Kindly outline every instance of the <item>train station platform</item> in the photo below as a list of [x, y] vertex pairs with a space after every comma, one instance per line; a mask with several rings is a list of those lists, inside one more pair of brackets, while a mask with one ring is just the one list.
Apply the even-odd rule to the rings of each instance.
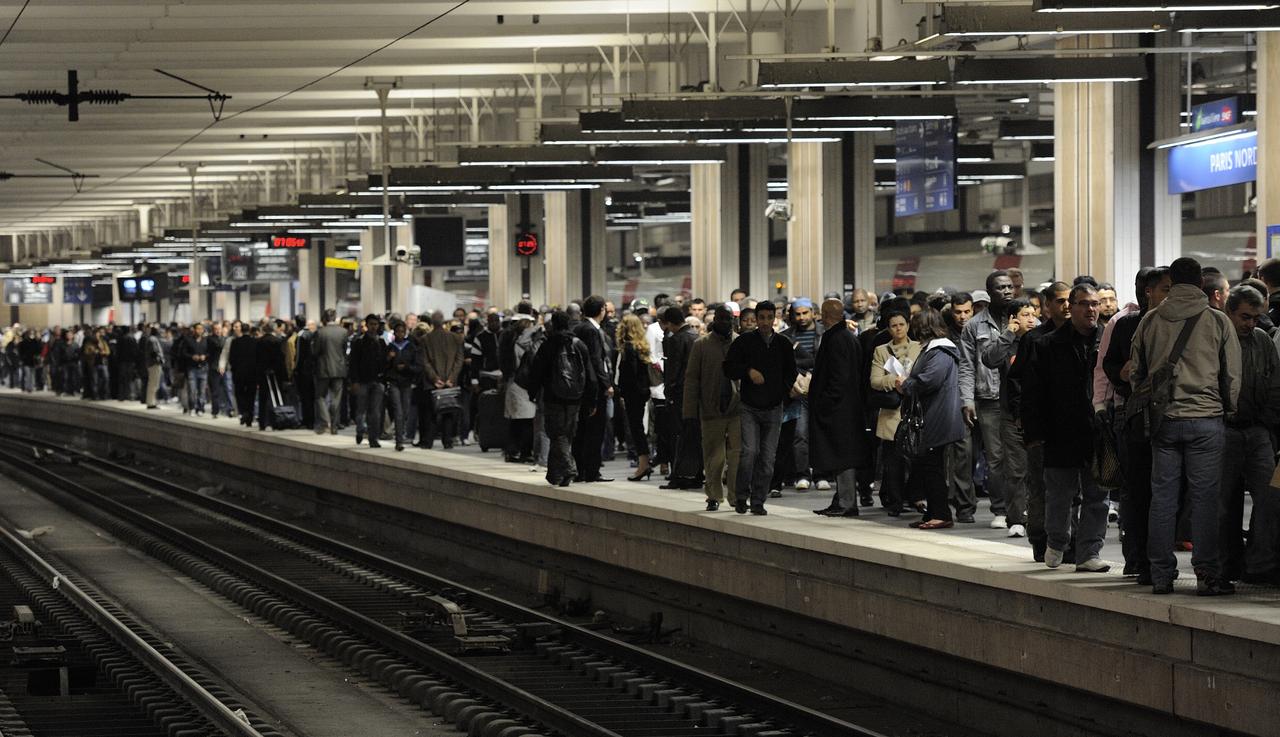
[[[233, 420], [183, 416], [172, 406], [151, 412], [134, 402], [98, 402], [0, 390], [0, 429], [19, 425], [72, 427], [67, 439], [98, 433], [206, 459], [210, 468], [237, 467], [374, 504], [729, 597], [745, 606], [778, 609], [827, 624], [1036, 679], [1164, 715], [1193, 726], [1187, 733], [1220, 733], [1203, 727], [1256, 735], [1280, 735], [1280, 590], [1244, 586], [1237, 597], [1207, 599], [1194, 597], [1194, 578], [1185, 571], [1173, 596], [1155, 596], [1119, 574], [1076, 574], [1069, 565], [1054, 571], [1033, 562], [1026, 541], [1008, 542], [969, 526], [945, 532], [921, 532], [881, 516], [832, 520], [811, 514], [827, 500], [821, 491], [771, 506], [767, 517], [703, 511], [702, 495], [622, 481], [554, 488], [526, 466], [503, 463], [497, 453], [482, 454], [473, 445], [450, 451], [356, 447], [350, 435], [318, 435], [309, 430], [275, 432], [246, 429]], [[1119, 545], [1108, 544], [1102, 556], [1118, 564]], [[834, 652], [845, 646], [837, 640], [827, 643]]]

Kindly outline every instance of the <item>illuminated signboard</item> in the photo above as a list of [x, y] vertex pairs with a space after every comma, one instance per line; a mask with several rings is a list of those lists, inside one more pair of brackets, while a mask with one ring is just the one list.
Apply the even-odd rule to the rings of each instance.
[[1231, 126], [1239, 123], [1238, 100], [1235, 96], [1192, 107], [1191, 126], [1192, 132], [1198, 132], [1215, 128]]
[[51, 285], [57, 283], [57, 277], [45, 275], [34, 275], [29, 278], [29, 282], [34, 285], [37, 284], [44, 284]]
[[529, 257], [537, 255], [539, 248], [539, 242], [538, 237], [535, 233], [529, 232], [522, 232], [517, 236], [515, 244], [516, 255]]
[[1256, 131], [1243, 131], [1231, 135], [1177, 146], [1170, 149], [1168, 163], [1169, 170], [1168, 189], [1169, 194], [1178, 194], [1254, 181], [1257, 177], [1258, 155], [1258, 135]]
[[311, 244], [309, 237], [304, 235], [277, 235], [272, 237], [270, 244], [270, 248], [289, 249], [309, 249]]

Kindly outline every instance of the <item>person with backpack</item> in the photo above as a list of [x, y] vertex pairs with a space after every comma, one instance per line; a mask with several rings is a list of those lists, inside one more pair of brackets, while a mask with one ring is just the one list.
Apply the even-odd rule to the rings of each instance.
[[587, 347], [571, 330], [568, 313], [558, 310], [552, 313], [546, 339], [535, 355], [523, 385], [530, 397], [541, 397], [546, 431], [550, 439], [550, 448], [546, 478], [553, 486], [568, 486], [580, 473], [572, 451], [580, 414], [591, 417], [600, 410], [598, 404], [600, 382], [595, 373]]
[[1202, 271], [1197, 260], [1182, 256], [1170, 265], [1171, 288], [1168, 298], [1142, 318], [1133, 340], [1129, 381], [1134, 388], [1127, 405], [1129, 413], [1144, 413], [1153, 453], [1148, 546], [1153, 594], [1171, 594], [1178, 567], [1173, 548], [1181, 487], [1186, 483], [1194, 541], [1192, 560], [1197, 579], [1197, 595], [1207, 596], [1234, 594], [1234, 586], [1223, 578], [1218, 555], [1220, 488], [1225, 436], [1223, 417], [1233, 415], [1238, 405], [1241, 367], [1241, 347], [1234, 327], [1227, 315], [1210, 309], [1201, 287]]

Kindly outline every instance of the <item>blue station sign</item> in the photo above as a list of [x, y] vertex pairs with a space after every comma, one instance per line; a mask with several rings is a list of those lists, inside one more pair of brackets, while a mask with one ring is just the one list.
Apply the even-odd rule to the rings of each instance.
[[1240, 124], [1238, 98], [1230, 97], [1194, 106], [1191, 113], [1191, 133]]
[[1248, 182], [1256, 180], [1258, 160], [1258, 140], [1256, 131], [1244, 131], [1220, 138], [1177, 146], [1169, 150], [1169, 176], [1168, 193], [1178, 194]]
[[92, 304], [93, 287], [92, 282], [92, 277], [84, 276], [68, 276], [63, 278], [63, 303], [68, 304]]

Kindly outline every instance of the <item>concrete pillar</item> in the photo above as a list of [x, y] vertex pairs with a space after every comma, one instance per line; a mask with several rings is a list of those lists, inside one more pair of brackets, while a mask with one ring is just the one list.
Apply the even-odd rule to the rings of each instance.
[[[804, 296], [817, 300], [827, 291], [840, 290], [843, 283], [843, 257], [841, 143], [791, 142], [788, 146], [788, 196], [793, 214], [787, 225], [787, 278], [784, 293], [791, 298]], [[775, 295], [771, 288], [766, 294]]]
[[767, 184], [768, 164], [765, 145], [730, 146], [728, 160], [722, 164], [691, 164], [691, 232], [693, 293], [712, 302], [727, 299], [734, 289], [742, 287], [755, 296], [771, 292], [768, 271], [768, 236], [769, 222], [764, 215], [768, 198]]
[[1258, 252], [1259, 260], [1280, 255], [1280, 244], [1267, 242], [1267, 226], [1280, 226], [1280, 169], [1270, 159], [1273, 153], [1280, 156], [1280, 32], [1270, 31], [1257, 34], [1257, 111], [1258, 145], [1257, 212], [1256, 216]]
[[151, 231], [151, 216], [155, 206], [152, 204], [139, 204], [134, 206], [138, 214], [137, 225], [138, 223], [138, 240], [144, 240], [148, 239]]
[[[1076, 275], [1089, 274], [1101, 281], [1132, 284], [1133, 276], [1141, 264], [1140, 229], [1139, 143], [1137, 138], [1138, 92], [1135, 83], [1060, 83], [1055, 85], [1055, 225], [1056, 229], [1055, 278], [1070, 282]], [[1060, 48], [1108, 47], [1114, 39], [1101, 35], [1061, 41]]]
[[[488, 287], [487, 304], [503, 310], [508, 310], [521, 300], [521, 270], [523, 258], [515, 254], [515, 240], [518, 229], [518, 216], [512, 217], [515, 210], [513, 204], [488, 206], [488, 236], [489, 240]], [[515, 196], [507, 196], [508, 203], [514, 200]]]
[[875, 275], [875, 192], [874, 133], [853, 133], [844, 144], [847, 165], [844, 169], [848, 191], [843, 198], [853, 217], [844, 223], [844, 281], [839, 292], [846, 293], [857, 288], [864, 288], [876, 294], [878, 290]]
[[333, 279], [326, 280], [328, 270], [324, 266], [325, 256], [333, 256], [334, 250], [328, 239], [314, 238], [310, 249], [297, 251], [295, 255], [298, 260], [298, 290], [297, 301], [305, 306], [305, 313], [309, 318], [320, 319], [323, 309], [335, 306], [337, 300], [331, 285]]
[[[1150, 217], [1150, 233], [1142, 232], [1142, 266], [1168, 265], [1182, 254], [1182, 195], [1168, 195], [1168, 149], [1143, 152], [1150, 141], [1140, 141], [1140, 154], [1152, 157]], [[1154, 73], [1149, 84], [1151, 89], [1153, 113], [1150, 117], [1153, 126], [1152, 141], [1176, 137], [1184, 132], [1180, 127], [1180, 112], [1183, 107], [1182, 69], [1185, 59], [1175, 54], [1157, 54], [1150, 57]], [[1129, 293], [1134, 275], [1117, 274], [1115, 283], [1122, 297]]]
[[576, 192], [554, 191], [544, 195], [544, 215], [546, 279], [546, 301], [553, 306], [563, 307], [573, 300], [585, 296], [582, 289], [583, 275], [583, 233], [580, 225], [582, 216], [581, 202]]
[[363, 230], [360, 237], [360, 297], [362, 314], [375, 313], [382, 314], [392, 309], [388, 304], [386, 297], [386, 287], [388, 275], [387, 266], [375, 266], [372, 261], [383, 258], [383, 233], [381, 227]]
[[693, 294], [712, 302], [726, 299], [739, 282], [741, 253], [740, 245], [741, 213], [739, 206], [740, 178], [740, 158], [735, 146], [725, 163], [692, 164], [690, 171], [691, 226], [691, 266]]

